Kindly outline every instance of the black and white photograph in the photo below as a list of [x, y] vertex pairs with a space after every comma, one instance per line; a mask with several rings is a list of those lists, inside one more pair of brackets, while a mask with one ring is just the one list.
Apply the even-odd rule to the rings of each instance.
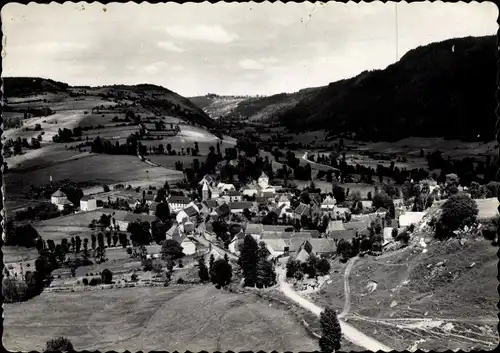
[[493, 2], [267, 2], [109, 3], [92, 2], [8, 3], [1, 8], [2, 33], [2, 250], [3, 344], [8, 351], [70, 352], [75, 351], [307, 352], [492, 350], [499, 345], [497, 272], [499, 244], [500, 152], [497, 140], [498, 9]]

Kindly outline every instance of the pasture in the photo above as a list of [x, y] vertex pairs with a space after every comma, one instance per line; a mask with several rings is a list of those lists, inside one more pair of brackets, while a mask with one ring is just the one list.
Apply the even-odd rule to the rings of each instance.
[[65, 336], [71, 340], [76, 350], [148, 351], [152, 350], [189, 351], [241, 351], [246, 350], [313, 351], [318, 349], [317, 341], [307, 336], [305, 330], [289, 313], [251, 295], [230, 293], [215, 289], [213, 285], [177, 286], [150, 288], [129, 288], [69, 293], [45, 293], [23, 304], [4, 304], [4, 345], [10, 350], [18, 351], [43, 350], [46, 341], [57, 336]]
[[148, 185], [162, 185], [168, 180], [169, 182], [182, 180], [183, 176], [182, 172], [160, 167], [154, 167], [139, 160], [136, 156], [124, 155], [117, 156], [113, 155], [97, 154], [91, 154], [77, 160], [73, 159], [59, 162], [59, 163], [45, 167], [22, 171], [12, 171], [4, 175], [4, 178], [8, 194], [17, 195], [30, 188], [32, 184], [42, 185], [47, 183], [51, 174], [54, 181], [68, 179], [74, 182], [92, 182], [106, 184], [126, 183], [133, 186]]

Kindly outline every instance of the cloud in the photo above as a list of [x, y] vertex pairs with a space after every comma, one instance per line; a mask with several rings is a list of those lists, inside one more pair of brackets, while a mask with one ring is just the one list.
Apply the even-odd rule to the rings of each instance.
[[169, 35], [175, 38], [182, 39], [200, 41], [210, 42], [218, 44], [226, 44], [230, 43], [239, 38], [238, 34], [229, 32], [223, 27], [219, 25], [197, 25], [193, 26], [168, 26], [165, 30]]
[[242, 68], [246, 70], [262, 70], [266, 67], [259, 62], [251, 59], [243, 59], [238, 62], [238, 65]]
[[177, 52], [183, 52], [184, 50], [172, 42], [168, 41], [162, 41], [157, 43], [158, 47], [159, 47], [168, 51]]

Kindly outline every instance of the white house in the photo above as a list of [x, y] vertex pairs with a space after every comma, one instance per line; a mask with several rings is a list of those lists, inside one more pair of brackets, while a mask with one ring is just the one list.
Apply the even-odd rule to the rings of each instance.
[[266, 189], [269, 185], [269, 178], [263, 171], [261, 175], [258, 179], [258, 184], [262, 189]]
[[217, 186], [217, 188], [220, 190], [218, 191], [235, 190], [235, 186], [233, 184], [219, 183]]
[[321, 204], [321, 210], [326, 211], [334, 211], [336, 203], [336, 199], [329, 195], [323, 200], [323, 201]]
[[184, 196], [176, 196], [174, 195], [169, 197], [168, 201], [169, 207], [171, 211], [172, 212], [176, 213], [183, 209], [189, 205], [191, 201], [190, 199]]
[[258, 194], [259, 190], [257, 186], [253, 184], [249, 184], [251, 185], [245, 185], [242, 189], [242, 194], [250, 197], [255, 196]]
[[64, 193], [59, 189], [51, 195], [51, 203], [55, 205], [56, 205], [59, 210], [63, 210], [65, 205], [72, 205], [72, 204], [67, 198], [66, 194]]
[[95, 198], [88, 196], [83, 196], [80, 200], [80, 207], [81, 211], [92, 211], [97, 209], [97, 201]]
[[176, 218], [177, 223], [181, 224], [185, 218], [191, 221], [195, 221], [199, 213], [197, 209], [193, 206], [191, 204], [191, 206], [184, 208], [186, 209], [181, 210], [177, 213]]
[[240, 202], [242, 199], [242, 195], [239, 191], [233, 190], [227, 190], [222, 197], [226, 203], [233, 202]]
[[282, 205], [284, 205], [290, 208], [291, 204], [290, 196], [282, 194], [278, 199], [278, 200], [277, 204], [279, 208]]
[[173, 239], [177, 241], [181, 246], [185, 255], [192, 255], [196, 253], [196, 243], [188, 237], [184, 235], [182, 236], [173, 237]]

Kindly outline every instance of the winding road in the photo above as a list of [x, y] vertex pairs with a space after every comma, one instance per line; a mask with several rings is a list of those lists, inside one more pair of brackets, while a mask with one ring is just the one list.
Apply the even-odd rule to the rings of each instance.
[[307, 159], [307, 156], [308, 152], [304, 152], [304, 154], [302, 157], [303, 160], [306, 161], [306, 162], [321, 168], [324, 170], [332, 170], [336, 171], [340, 169], [338, 169], [334, 167], [319, 163], [311, 161], [312, 160]]

